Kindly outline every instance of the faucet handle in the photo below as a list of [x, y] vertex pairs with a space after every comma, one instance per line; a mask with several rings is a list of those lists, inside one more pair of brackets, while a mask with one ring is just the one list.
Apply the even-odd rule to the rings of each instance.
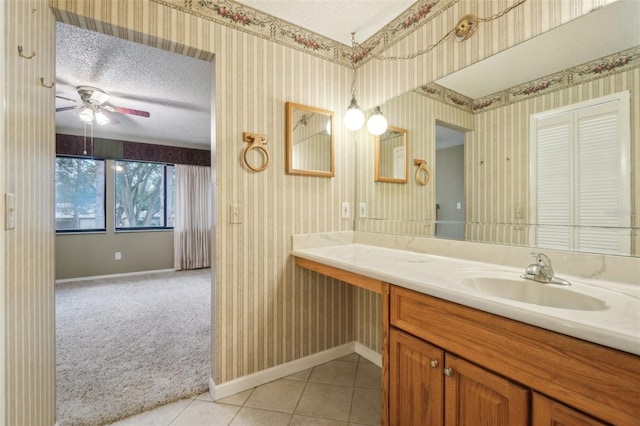
[[550, 259], [545, 254], [541, 253], [532, 253], [530, 254], [536, 258], [535, 262], [545, 269], [547, 269], [548, 273], [552, 278], [554, 274]]

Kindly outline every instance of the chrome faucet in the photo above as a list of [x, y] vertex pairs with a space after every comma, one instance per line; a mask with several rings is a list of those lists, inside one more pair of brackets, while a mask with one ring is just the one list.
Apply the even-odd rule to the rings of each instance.
[[564, 285], [571, 285], [571, 283], [561, 278], [555, 277], [550, 259], [544, 253], [530, 253], [535, 258], [535, 262], [529, 265], [521, 276], [523, 278], [543, 283], [548, 283]]

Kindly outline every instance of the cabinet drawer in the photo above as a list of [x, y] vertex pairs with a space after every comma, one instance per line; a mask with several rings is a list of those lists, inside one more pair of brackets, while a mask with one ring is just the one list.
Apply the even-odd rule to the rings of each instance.
[[401, 288], [392, 285], [390, 299], [390, 321], [392, 325], [473, 362], [598, 418], [615, 424], [636, 426], [640, 415], [640, 357], [474, 309]]

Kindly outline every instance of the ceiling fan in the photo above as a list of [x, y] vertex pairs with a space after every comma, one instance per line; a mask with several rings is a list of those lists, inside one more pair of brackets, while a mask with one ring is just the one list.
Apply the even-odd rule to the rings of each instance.
[[80, 109], [79, 118], [88, 124], [92, 124], [94, 120], [100, 125], [111, 123], [115, 124], [119, 122], [109, 114], [114, 112], [133, 115], [143, 117], [150, 117], [150, 112], [109, 105], [105, 104], [110, 99], [110, 95], [99, 88], [88, 86], [78, 86], [77, 90], [80, 100], [71, 99], [61, 96], [55, 96], [58, 98], [70, 101], [79, 105], [57, 108], [55, 112], [60, 112], [70, 110]]

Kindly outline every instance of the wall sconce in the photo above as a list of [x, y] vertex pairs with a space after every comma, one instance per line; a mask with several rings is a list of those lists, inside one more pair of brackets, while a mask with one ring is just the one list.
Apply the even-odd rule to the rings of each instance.
[[369, 132], [373, 135], [378, 136], [383, 134], [387, 129], [388, 123], [385, 117], [383, 116], [379, 106], [376, 106], [372, 114], [367, 123], [367, 128]]

